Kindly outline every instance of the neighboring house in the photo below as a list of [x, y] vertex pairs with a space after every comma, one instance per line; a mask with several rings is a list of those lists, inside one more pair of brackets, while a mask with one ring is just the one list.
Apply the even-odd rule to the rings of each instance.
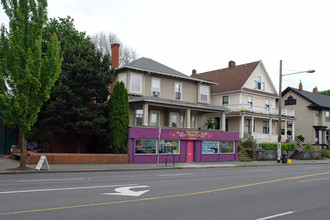
[[[225, 128], [225, 114], [229, 109], [224, 106], [215, 105], [211, 105], [210, 86], [218, 84], [211, 81], [193, 78], [153, 60], [143, 57], [117, 69], [115, 81], [123, 81], [129, 96], [130, 125], [129, 144], [130, 162], [162, 162], [174, 160], [178, 162], [201, 161], [236, 160], [236, 147], [238, 139], [238, 133], [224, 132]], [[206, 119], [213, 117], [219, 117], [224, 119], [220, 124], [220, 131], [204, 130]], [[116, 57], [112, 57], [112, 68], [118, 67]], [[112, 49], [119, 49], [119, 46], [115, 45]]]
[[[193, 70], [192, 77], [217, 82], [218, 85], [211, 85], [211, 104], [226, 107], [232, 110], [226, 116], [226, 131], [239, 132], [241, 138], [253, 136], [257, 142], [277, 142], [278, 137], [277, 133], [278, 121], [278, 108], [276, 108], [276, 102], [278, 98], [277, 92], [261, 60], [259, 61], [240, 65], [236, 65], [234, 61], [230, 61], [228, 68], [222, 69], [196, 74], [196, 70]], [[294, 111], [289, 111], [283, 108], [282, 113], [282, 122], [284, 130], [284, 134], [281, 141], [287, 140], [287, 125], [294, 125]]]
[[330, 145], [330, 96], [319, 94], [318, 95], [317, 88], [313, 88], [313, 92], [304, 91], [301, 82], [298, 89], [290, 87], [286, 88], [282, 93], [283, 99], [282, 105], [291, 110], [295, 111], [296, 122], [294, 128], [296, 135], [301, 135], [305, 137], [305, 143], [309, 143], [319, 145], [326, 144]]

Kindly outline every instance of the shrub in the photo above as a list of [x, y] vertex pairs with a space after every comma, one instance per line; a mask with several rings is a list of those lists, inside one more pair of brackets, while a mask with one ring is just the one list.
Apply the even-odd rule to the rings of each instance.
[[252, 149], [252, 143], [253, 143], [255, 147], [257, 145], [256, 141], [251, 139], [250, 137], [249, 139], [243, 140], [241, 139], [239, 143], [243, 148]]
[[301, 135], [297, 136], [297, 138], [303, 143], [305, 141], [305, 137]]
[[[291, 143], [281, 143], [281, 150], [292, 151], [296, 150], [295, 149], [295, 144]], [[261, 145], [263, 149], [268, 150], [277, 150], [277, 143], [262, 143]]]
[[304, 151], [320, 151], [315, 147], [313, 146], [309, 143], [307, 143], [307, 144], [303, 146]]
[[326, 149], [322, 150], [321, 155], [322, 157], [326, 158], [330, 158], [330, 150], [324, 150]]

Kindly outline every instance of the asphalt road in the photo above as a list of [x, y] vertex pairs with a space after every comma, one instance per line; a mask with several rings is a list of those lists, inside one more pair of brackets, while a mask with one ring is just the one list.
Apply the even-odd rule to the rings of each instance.
[[245, 219], [330, 219], [330, 164], [316, 165], [275, 166], [224, 168], [189, 169], [107, 172], [61, 173], [47, 173], [0, 175], [0, 219], [121, 219]]

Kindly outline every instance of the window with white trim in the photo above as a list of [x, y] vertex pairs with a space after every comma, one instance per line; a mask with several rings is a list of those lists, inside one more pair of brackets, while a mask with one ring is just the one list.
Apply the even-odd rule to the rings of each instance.
[[118, 82], [122, 81], [124, 83], [125, 87], [126, 88], [127, 88], [126, 85], [127, 80], [126, 73], [121, 73], [119, 74], [118, 75]]
[[330, 112], [328, 111], [326, 111], [325, 114], [326, 122], [330, 122]]
[[150, 116], [150, 126], [159, 126], [159, 112], [151, 111]]
[[247, 103], [253, 105], [253, 100], [252, 96], [247, 96]]
[[265, 99], [265, 107], [269, 108], [270, 106], [271, 108], [270, 104], [270, 100], [269, 99]]
[[171, 125], [169, 126], [174, 127], [178, 127], [179, 123], [179, 114], [177, 113], [171, 113], [171, 117], [170, 115], [171, 119], [170, 118]]
[[175, 94], [174, 98], [178, 100], [181, 100], [182, 98], [182, 84], [180, 83], [175, 82]]
[[265, 134], [269, 134], [269, 121], [263, 121], [263, 133]]
[[209, 88], [208, 86], [200, 85], [200, 101], [204, 102], [208, 102], [209, 92]]
[[253, 80], [253, 88], [256, 89], [263, 90], [264, 92], [265, 88], [265, 83], [262, 81], [261, 76], [257, 76], [257, 79], [255, 80]]
[[152, 95], [155, 96], [159, 96], [160, 94], [160, 79], [158, 78], [152, 78]]
[[130, 76], [130, 92], [135, 93], [142, 93], [142, 75], [133, 73], [131, 73]]
[[222, 99], [222, 104], [224, 105], [229, 104], [229, 96], [223, 96]]
[[141, 109], [137, 109], [135, 113], [135, 125], [142, 125], [143, 121], [143, 110]]

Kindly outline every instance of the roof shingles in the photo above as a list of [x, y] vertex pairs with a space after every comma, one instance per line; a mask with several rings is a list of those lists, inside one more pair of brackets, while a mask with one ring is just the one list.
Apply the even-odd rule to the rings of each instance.
[[192, 76], [196, 78], [201, 79], [212, 81], [218, 83], [218, 85], [213, 85], [211, 88], [211, 93], [217, 93], [229, 91], [233, 91], [242, 89], [243, 86], [250, 76], [255, 70], [260, 63], [262, 61], [258, 61], [250, 63], [235, 66], [233, 67], [216, 70], [197, 74]]

